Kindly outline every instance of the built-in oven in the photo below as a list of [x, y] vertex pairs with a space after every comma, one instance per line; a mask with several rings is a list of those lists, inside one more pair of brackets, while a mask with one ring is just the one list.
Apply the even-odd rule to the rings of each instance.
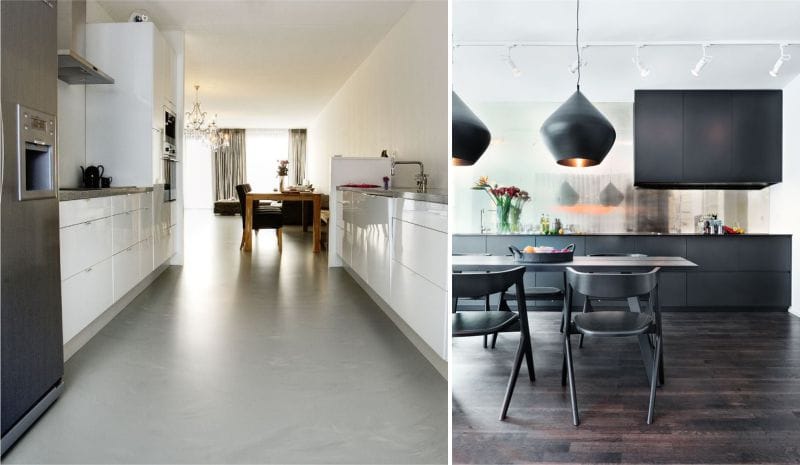
[[163, 157], [176, 157], [176, 139], [177, 127], [176, 125], [176, 114], [166, 107], [164, 109], [165, 116], [163, 152]]
[[178, 174], [178, 161], [173, 157], [162, 157], [164, 185], [164, 202], [171, 202], [177, 200], [177, 196], [178, 184], [177, 180]]

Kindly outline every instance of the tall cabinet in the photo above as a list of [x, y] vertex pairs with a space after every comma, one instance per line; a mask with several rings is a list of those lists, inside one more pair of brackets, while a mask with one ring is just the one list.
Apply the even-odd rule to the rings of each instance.
[[161, 166], [161, 151], [166, 108], [175, 113], [177, 88], [176, 82], [177, 64], [174, 51], [153, 23], [98, 23], [86, 25], [86, 56], [97, 66], [116, 78], [113, 85], [86, 87], [87, 164], [103, 164], [108, 175], [112, 176], [115, 185], [128, 186], [148, 186], [164, 182]]

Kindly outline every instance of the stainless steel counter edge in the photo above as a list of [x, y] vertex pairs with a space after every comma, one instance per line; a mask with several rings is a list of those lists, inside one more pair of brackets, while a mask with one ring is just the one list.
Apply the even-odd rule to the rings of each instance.
[[153, 191], [153, 187], [112, 187], [110, 188], [104, 188], [83, 190], [83, 189], [74, 190], [70, 189], [63, 189], [59, 190], [59, 201], [68, 201], [102, 197], [140, 193], [149, 192]]
[[340, 191], [350, 191], [395, 198], [400, 198], [418, 201], [423, 201], [442, 204], [448, 204], [448, 197], [446, 189], [430, 189], [426, 192], [422, 193], [412, 189], [394, 189], [385, 190], [381, 188], [362, 188], [338, 186], [336, 189]]

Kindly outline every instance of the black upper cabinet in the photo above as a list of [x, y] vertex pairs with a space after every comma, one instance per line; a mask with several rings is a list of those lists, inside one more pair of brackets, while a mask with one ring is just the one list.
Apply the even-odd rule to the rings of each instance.
[[782, 94], [781, 90], [679, 91], [642, 90], [635, 93], [634, 118], [635, 185], [642, 187], [681, 188], [761, 188], [781, 181], [782, 151]]
[[732, 150], [731, 176], [733, 181], [746, 182], [755, 179], [770, 184], [782, 181], [782, 91], [749, 91], [747, 92], [736, 92], [732, 94], [732, 128], [734, 136]]
[[683, 176], [682, 181], [692, 183], [727, 182], [731, 181], [730, 170], [732, 159], [732, 137], [731, 96], [730, 92], [688, 92], [684, 94], [683, 131]]
[[683, 147], [683, 93], [679, 91], [642, 92], [637, 91], [634, 105], [635, 147], [635, 179], [650, 182], [671, 182], [682, 177], [683, 171], [682, 151]]

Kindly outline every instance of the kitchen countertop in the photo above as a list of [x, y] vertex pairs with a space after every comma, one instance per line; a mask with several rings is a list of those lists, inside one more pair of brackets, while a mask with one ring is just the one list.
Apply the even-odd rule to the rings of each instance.
[[153, 191], [153, 187], [143, 187], [128, 186], [124, 187], [96, 188], [95, 189], [77, 188], [59, 189], [59, 201], [67, 201], [94, 198], [139, 193], [149, 192]]
[[412, 188], [393, 188], [386, 190], [382, 188], [363, 188], [338, 186], [336, 190], [345, 191], [350, 191], [395, 198], [401, 198], [410, 200], [423, 201], [442, 204], [447, 204], [448, 200], [447, 189], [428, 189], [425, 193], [418, 192]]
[[546, 235], [539, 233], [524, 233], [510, 234], [488, 233], [455, 233], [456, 236], [540, 236], [545, 237], [549, 236], [553, 237], [566, 236], [652, 236], [656, 237], [661, 236], [688, 237], [698, 236], [701, 237], [735, 237], [740, 236], [744, 237], [765, 236], [792, 236], [792, 234], [755, 233], [715, 235], [711, 235], [699, 233], [659, 233], [637, 232], [623, 232], [621, 233], [576, 233], [556, 235]]

